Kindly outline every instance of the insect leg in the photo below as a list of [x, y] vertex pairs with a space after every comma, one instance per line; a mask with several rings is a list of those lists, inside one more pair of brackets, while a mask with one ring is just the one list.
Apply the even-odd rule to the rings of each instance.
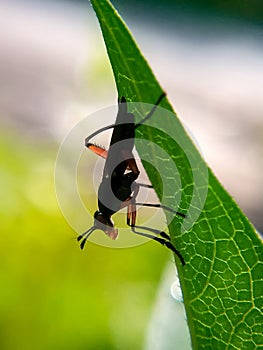
[[147, 230], [156, 234], [160, 234], [165, 232], [160, 232], [156, 230], [141, 226], [131, 226], [131, 230], [136, 234], [152, 239], [156, 241], [165, 246], [178, 256], [183, 266], [185, 263], [184, 259], [179, 251], [175, 248], [171, 242], [166, 240], [162, 238], [160, 238], [150, 234], [138, 231], [136, 231], [137, 228], [142, 229], [147, 229]]
[[137, 182], [137, 185], [141, 186], [139, 187], [153, 188], [153, 186], [148, 184], [140, 183]]
[[146, 120], [150, 118], [157, 108], [159, 104], [160, 104], [162, 100], [166, 95], [166, 94], [164, 91], [160, 96], [155, 104], [148, 114], [142, 119], [140, 123], [136, 124], [134, 127], [135, 129], [140, 125], [144, 123], [145, 123]]
[[[127, 206], [127, 225], [131, 226], [135, 226], [136, 222], [136, 206], [142, 206], [160, 208], [166, 210], [183, 217], [187, 217], [186, 215], [176, 211], [166, 206], [159, 204], [141, 203], [137, 203], [136, 200], [137, 194], [138, 196], [140, 186], [143, 186], [151, 188], [153, 187], [151, 185], [134, 182], [133, 187], [133, 196], [128, 198], [129, 199], [126, 200], [130, 202], [126, 204]], [[167, 239], [170, 240], [170, 237], [164, 232], [152, 229], [151, 229], [153, 233], [158, 234]], [[132, 214], [133, 218], [131, 225], [130, 224], [130, 220]], [[143, 229], [149, 229], [148, 227], [140, 227]]]
[[124, 151], [125, 158], [127, 161], [127, 166], [126, 170], [129, 169], [134, 175], [134, 180], [136, 180], [140, 173], [140, 171], [139, 170], [133, 154], [132, 152], [126, 151], [126, 152]]
[[[159, 208], [161, 208], [168, 211], [185, 218], [187, 218], [187, 215], [180, 212], [174, 210], [164, 205], [160, 204], [141, 203], [136, 203], [136, 205], [152, 207]], [[139, 188], [137, 190], [137, 187], [142, 187], [151, 188], [153, 189], [154, 187], [152, 185], [141, 183], [136, 182], [135, 184], [137, 192], [138, 194]]]
[[134, 224], [133, 226], [132, 224], [128, 226], [133, 227], [144, 230], [151, 232], [157, 235], [159, 235], [167, 240], [171, 241], [170, 240], [170, 236], [166, 233], [164, 231], [160, 231], [155, 229], [144, 226], [138, 226]]
[[[134, 227], [136, 222], [136, 214], [137, 216], [136, 206], [134, 202], [132, 201], [128, 206], [127, 209], [127, 225], [131, 227]], [[133, 198], [131, 199], [133, 200]]]
[[164, 205], [159, 204], [143, 203], [136, 203], [136, 205], [140, 206], [144, 206], [151, 207], [160, 208], [173, 213], [184, 218], [187, 218], [187, 215], [174, 210]]
[[85, 139], [85, 146], [88, 147], [90, 143], [90, 140], [95, 136], [106, 130], [113, 128], [117, 125], [116, 124], [113, 124], [106, 126], [96, 131], [89, 136]]

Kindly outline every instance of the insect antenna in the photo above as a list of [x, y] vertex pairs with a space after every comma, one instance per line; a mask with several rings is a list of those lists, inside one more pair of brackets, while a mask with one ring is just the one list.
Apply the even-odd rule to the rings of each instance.
[[95, 228], [93, 225], [92, 227], [77, 237], [77, 241], [81, 241], [79, 240], [83, 239], [80, 245], [80, 248], [83, 249], [88, 238], [95, 229]]

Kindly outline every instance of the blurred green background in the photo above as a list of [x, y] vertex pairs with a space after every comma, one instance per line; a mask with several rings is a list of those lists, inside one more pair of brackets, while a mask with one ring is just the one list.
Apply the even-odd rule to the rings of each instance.
[[[84, 251], [80, 251], [76, 239], [76, 233], [71, 230], [57, 207], [54, 189], [53, 170], [58, 145], [51, 142], [47, 145], [19, 134], [9, 132], [1, 137], [1, 157], [2, 161], [1, 174], [2, 187], [1, 216], [1, 305], [0, 309], [1, 329], [0, 344], [2, 349], [112, 349], [121, 348], [129, 349], [140, 348], [147, 323], [149, 319], [161, 271], [169, 255], [166, 251], [150, 243], [137, 248], [125, 249], [113, 249], [101, 247], [89, 242]], [[95, 194], [89, 199], [93, 206], [96, 199]]]
[[[0, 174], [2, 193], [0, 205], [1, 225], [1, 281], [0, 318], [1, 326], [0, 349], [142, 349], [151, 317], [163, 269], [172, 259], [169, 252], [154, 243], [148, 243], [131, 249], [109, 249], [88, 242], [85, 251], [80, 251], [76, 239], [77, 234], [69, 227], [57, 205], [54, 183], [54, 169], [58, 147], [64, 136], [79, 120], [96, 109], [115, 103], [117, 97], [112, 75], [96, 20], [87, 2], [53, 1], [11, 1], [0, 6], [1, 21], [0, 30], [1, 53], [0, 60], [0, 83], [1, 163]], [[262, 34], [262, 3], [241, 1], [236, 8], [236, 2], [196, 2], [190, 1], [171, 6], [168, 2], [130, 2], [128, 7], [115, 1], [119, 6], [145, 52], [172, 101], [195, 133], [205, 152], [228, 188], [233, 189], [233, 194], [258, 228], [262, 228], [262, 190], [259, 186], [262, 155], [262, 93], [259, 98], [258, 80], [262, 73], [262, 49], [257, 42]], [[230, 80], [222, 80], [237, 63], [236, 57], [243, 59], [243, 47], [248, 48], [250, 62], [244, 59], [242, 66], [251, 79], [239, 78], [240, 67]], [[227, 48], [233, 56], [221, 57], [219, 63], [209, 56], [215, 49], [210, 42], [219, 43], [223, 52]], [[96, 194], [88, 176], [86, 183], [89, 203], [94, 208], [96, 201]], [[239, 44], [235, 55], [232, 43], [226, 40], [230, 33]], [[141, 23], [131, 14], [139, 7], [142, 11], [139, 17], [148, 24]], [[211, 66], [216, 99], [210, 95]], [[153, 17], [161, 19], [152, 28], [149, 24]], [[234, 35], [240, 29], [242, 34], [239, 43]], [[224, 147], [228, 149], [221, 161], [219, 155]], [[179, 42], [173, 41], [175, 33], [179, 33]], [[224, 64], [233, 57], [233, 62], [224, 68]], [[229, 85], [236, 94], [229, 96]], [[158, 26], [167, 21], [167, 29]], [[211, 40], [206, 47], [208, 31]], [[237, 27], [231, 25], [238, 19], [239, 23]], [[248, 99], [242, 105], [244, 93]], [[237, 175], [243, 186], [237, 185]], [[207, 82], [204, 90], [200, 81]], [[245, 90], [239, 91], [243, 81]], [[195, 76], [196, 72], [201, 72], [203, 76]], [[240, 119], [230, 119], [236, 114]], [[230, 100], [223, 94], [226, 90]], [[170, 56], [171, 62], [165, 62]], [[178, 18], [178, 25], [173, 21]], [[187, 30], [182, 24], [187, 23]]]

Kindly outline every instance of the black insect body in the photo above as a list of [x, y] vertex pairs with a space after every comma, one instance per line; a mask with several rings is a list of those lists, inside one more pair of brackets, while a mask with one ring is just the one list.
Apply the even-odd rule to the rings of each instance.
[[[150, 118], [164, 97], [164, 92], [159, 98], [155, 105], [139, 124], [135, 124], [134, 116], [132, 113], [128, 113], [126, 99], [123, 97], [118, 100], [118, 112], [115, 124], [104, 127], [86, 138], [85, 142], [85, 146], [95, 153], [106, 159], [101, 183], [98, 192], [98, 209], [94, 214], [94, 225], [88, 230], [79, 236], [77, 240], [82, 240], [80, 247], [83, 249], [86, 241], [92, 232], [97, 229], [100, 229], [112, 239], [116, 239], [118, 235], [118, 229], [115, 228], [111, 216], [123, 208], [127, 206], [127, 223], [131, 228], [134, 233], [153, 239], [164, 245], [175, 253], [180, 259], [183, 265], [185, 264], [183, 257], [170, 241], [170, 237], [165, 233], [154, 229], [142, 226], [136, 226], [136, 205], [161, 208], [172, 212], [183, 217], [187, 216], [175, 211], [165, 206], [158, 204], [136, 203], [136, 197], [141, 186], [151, 188], [153, 186], [134, 182], [140, 174], [133, 153], [135, 134], [135, 130], [149, 118]], [[105, 149], [90, 142], [93, 137], [101, 132], [113, 128], [109, 150], [107, 152]], [[137, 231], [137, 229], [142, 229], [151, 233]], [[162, 238], [155, 236], [160, 235]]]

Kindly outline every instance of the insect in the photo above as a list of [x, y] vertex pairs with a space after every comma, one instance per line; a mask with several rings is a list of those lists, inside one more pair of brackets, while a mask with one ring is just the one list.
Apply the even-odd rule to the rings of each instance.
[[[154, 188], [153, 186], [135, 182], [140, 173], [133, 154], [135, 134], [135, 130], [148, 119], [152, 116], [157, 107], [165, 96], [163, 92], [153, 107], [147, 115], [142, 119], [140, 123], [135, 124], [135, 119], [133, 114], [128, 112], [127, 107], [127, 103], [125, 97], [118, 98], [118, 111], [115, 124], [109, 125], [98, 130], [85, 139], [85, 146], [99, 156], [105, 158], [105, 164], [102, 179], [98, 191], [98, 209], [94, 214], [94, 225], [76, 238], [81, 242], [80, 247], [83, 249], [88, 238], [94, 230], [100, 229], [113, 240], [117, 238], [119, 229], [115, 228], [111, 216], [127, 206], [127, 225], [131, 227], [132, 232], [137, 234], [154, 240], [165, 246], [176, 254], [184, 266], [185, 262], [179, 251], [173, 245], [170, 241], [169, 235], [164, 232], [148, 227], [136, 225], [136, 206], [140, 205], [149, 207], [162, 208], [180, 216], [185, 217], [187, 216], [160, 204], [137, 203], [136, 200], [140, 187]], [[109, 149], [108, 151], [102, 147], [90, 142], [92, 138], [101, 132], [113, 128]], [[148, 232], [141, 232], [143, 230]]]

